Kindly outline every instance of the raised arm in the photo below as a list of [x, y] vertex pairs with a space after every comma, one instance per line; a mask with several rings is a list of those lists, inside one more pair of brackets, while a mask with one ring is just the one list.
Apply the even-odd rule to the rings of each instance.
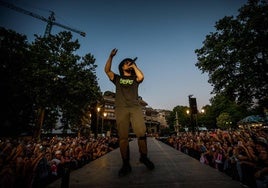
[[106, 74], [109, 78], [111, 80], [115, 79], [114, 78], [114, 72], [111, 71], [112, 62], [113, 58], [116, 54], [117, 53], [117, 49], [115, 47], [111, 52], [109, 56], [105, 65], [105, 66], [104, 70]]

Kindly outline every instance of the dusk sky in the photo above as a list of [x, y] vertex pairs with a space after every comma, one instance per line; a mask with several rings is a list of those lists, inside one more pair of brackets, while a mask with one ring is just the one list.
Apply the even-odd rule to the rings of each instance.
[[[155, 109], [165, 109], [172, 110], [176, 105], [188, 106], [188, 95], [193, 95], [197, 100], [197, 104], [199, 109], [208, 104], [211, 97], [212, 86], [208, 82], [208, 75], [201, 72], [195, 65], [197, 61], [197, 56], [193, 51], [202, 47], [205, 36], [215, 31], [215, 23], [225, 16], [237, 16], [239, 8], [246, 4], [247, 0], [127, 0], [27, 0], [4, 0], [8, 2], [47, 18], [49, 17], [51, 10], [55, 12], [56, 22], [87, 33], [85, 38], [76, 33], [72, 33], [74, 39], [78, 39], [81, 46], [77, 52], [81, 57], [90, 52], [96, 58], [98, 82], [102, 92], [109, 90], [115, 92], [115, 87], [108, 79], [103, 69], [112, 48], [118, 48], [117, 56], [114, 57], [112, 70], [118, 74], [118, 65], [121, 60], [127, 57], [133, 58], [138, 56], [137, 63], [138, 67], [143, 71], [145, 78], [143, 82], [140, 86], [139, 94], [148, 105]], [[5, 7], [0, 5], [0, 26], [5, 28], [14, 30], [19, 33], [27, 35], [29, 42], [34, 41], [34, 33], [43, 37], [46, 26], [46, 22]], [[61, 31], [69, 31], [57, 26], [53, 26], [51, 34], [55, 34]]]

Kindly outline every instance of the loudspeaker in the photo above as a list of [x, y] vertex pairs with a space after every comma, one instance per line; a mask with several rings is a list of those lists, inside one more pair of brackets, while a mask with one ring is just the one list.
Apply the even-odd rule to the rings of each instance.
[[192, 115], [193, 114], [197, 114], [197, 107], [196, 98], [189, 98], [190, 107]]

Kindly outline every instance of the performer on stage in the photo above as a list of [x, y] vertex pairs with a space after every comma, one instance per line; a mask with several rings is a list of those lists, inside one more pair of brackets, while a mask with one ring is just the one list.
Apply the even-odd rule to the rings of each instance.
[[147, 156], [146, 128], [143, 115], [142, 108], [139, 102], [138, 89], [139, 84], [143, 81], [144, 77], [143, 73], [137, 66], [135, 62], [136, 59], [127, 58], [121, 61], [119, 65], [119, 69], [120, 75], [114, 73], [111, 69], [113, 57], [115, 56], [118, 50], [113, 48], [107, 60], [105, 67], [105, 72], [111, 81], [115, 84], [116, 88], [115, 103], [115, 112], [117, 128], [119, 139], [119, 143], [122, 161], [123, 163], [122, 167], [119, 171], [119, 176], [124, 176], [130, 173], [132, 169], [131, 170], [129, 151], [129, 143], [128, 139], [130, 122], [136, 136], [138, 140], [138, 144], [140, 155], [140, 162], [144, 164], [148, 169], [152, 170], [154, 169], [154, 165]]

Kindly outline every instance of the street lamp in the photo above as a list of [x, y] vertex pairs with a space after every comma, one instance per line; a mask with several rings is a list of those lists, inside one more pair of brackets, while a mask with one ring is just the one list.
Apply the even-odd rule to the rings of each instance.
[[[191, 118], [189, 115], [189, 124], [188, 126], [188, 122], [187, 120], [187, 125], [185, 126], [185, 130], [189, 131], [188, 130], [190, 127], [191, 129]], [[190, 112], [191, 112], [188, 108], [186, 111], [187, 117], [187, 119], [189, 114], [190, 116]]]
[[99, 113], [101, 109], [100, 107], [97, 107], [97, 124], [96, 128], [97, 126], [96, 132], [98, 136], [98, 134], [99, 130], [98, 132], [99, 122]]
[[189, 116], [190, 113], [190, 110], [187, 109], [186, 112]]
[[105, 111], [103, 114], [102, 120], [102, 124], [101, 133], [103, 133], [103, 126], [104, 118], [106, 118], [107, 114]]
[[[199, 116], [201, 120], [202, 117], [204, 113], [205, 115], [205, 109], [202, 108], [200, 112], [201, 113], [196, 114], [196, 126], [198, 130], [202, 130], [203, 128], [203, 124], [200, 125], [202, 126], [198, 126], [198, 122], [199, 118], [198, 120]], [[202, 121], [201, 122], [202, 124]]]

